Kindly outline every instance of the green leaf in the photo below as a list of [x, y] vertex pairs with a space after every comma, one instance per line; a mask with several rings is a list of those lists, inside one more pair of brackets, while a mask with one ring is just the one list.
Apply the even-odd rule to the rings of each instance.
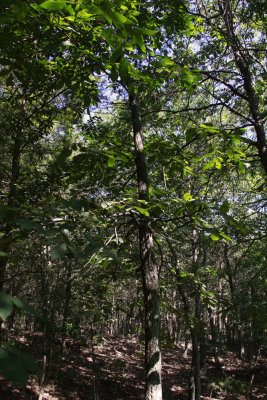
[[43, 318], [42, 314], [37, 311], [30, 305], [16, 298], [12, 297], [11, 300], [16, 307], [25, 312], [37, 318], [42, 320]]
[[163, 203], [159, 203], [155, 205], [153, 205], [150, 209], [150, 213], [152, 217], [154, 217], [159, 218], [162, 212], [165, 208]]
[[58, 0], [49, 0], [40, 4], [40, 8], [41, 7], [45, 9], [54, 10], [60, 10], [66, 6], [66, 1]]
[[123, 44], [123, 48], [129, 51], [134, 51], [134, 48], [130, 42], [126, 42]]
[[75, 248], [73, 246], [67, 245], [68, 250], [69, 249], [73, 256], [79, 259], [83, 258], [83, 253], [79, 251]]
[[245, 173], [245, 165], [240, 159], [238, 162], [238, 167], [239, 171], [243, 174]]
[[73, 198], [67, 202], [64, 203], [68, 206], [69, 206], [75, 210], [79, 212], [80, 212], [84, 209], [88, 209], [88, 202], [85, 201], [87, 200], [82, 200]]
[[226, 235], [224, 232], [220, 231], [220, 236], [222, 237], [228, 241], [232, 241], [232, 238]]
[[124, 15], [117, 12], [112, 12], [111, 16], [112, 18], [112, 20], [115, 24], [118, 23], [123, 25], [130, 22], [131, 24], [131, 21], [126, 17]]
[[11, 298], [6, 294], [4, 292], [0, 292], [0, 318], [4, 321], [5, 321], [7, 317], [11, 314], [13, 310], [13, 306]]
[[119, 69], [119, 73], [122, 80], [124, 83], [127, 79], [129, 74], [128, 71], [129, 67], [127, 59], [123, 57], [120, 62]]
[[109, 166], [107, 167], [112, 167], [114, 166], [116, 162], [116, 158], [115, 157], [111, 155], [112, 156], [109, 156], [107, 165]]
[[56, 11], [65, 11], [67, 14], [71, 15], [75, 15], [75, 13], [73, 9], [66, 1], [56, 0], [49, 0], [40, 4], [40, 7], [47, 10]]
[[221, 169], [222, 165], [220, 160], [217, 158], [216, 159], [215, 165], [216, 163], [215, 167], [218, 169]]
[[11, 354], [5, 350], [4, 349], [0, 349], [0, 369], [5, 378], [9, 380], [14, 381], [21, 385], [21, 386], [25, 387], [27, 382], [28, 374], [20, 360], [20, 359]]
[[216, 162], [217, 158], [215, 158], [209, 161], [209, 162], [205, 164], [203, 168], [204, 170], [212, 168]]
[[117, 80], [118, 76], [118, 71], [116, 65], [114, 64], [111, 69], [110, 77], [113, 83], [114, 82]]
[[154, 30], [146, 28], [139, 28], [139, 30], [142, 34], [146, 35], [153, 36], [157, 33], [157, 30]]
[[207, 132], [212, 133], [217, 133], [219, 131], [217, 127], [212, 126], [212, 123], [211, 125], [205, 124], [200, 124], [200, 127]]
[[190, 142], [198, 133], [198, 129], [199, 128], [191, 127], [187, 129], [185, 133], [186, 138], [186, 142]]
[[29, 219], [16, 219], [16, 223], [21, 229], [22, 230], [29, 231], [33, 229], [36, 225], [37, 224], [33, 221]]
[[162, 65], [165, 66], [169, 66], [174, 64], [174, 62], [171, 58], [167, 57], [165, 57], [162, 62]]
[[109, 247], [104, 246], [103, 248], [103, 252], [107, 255], [113, 259], [117, 262], [119, 262], [119, 258], [113, 251], [108, 248]]
[[77, 17], [83, 19], [84, 21], [88, 21], [93, 19], [93, 14], [87, 12], [87, 11], [83, 9], [84, 10], [82, 10], [77, 13]]
[[146, 53], [146, 48], [144, 44], [144, 42], [140, 41], [137, 43], [140, 49], [143, 53]]
[[4, 377], [9, 380], [13, 381], [25, 388], [29, 374], [39, 370], [39, 368], [32, 357], [32, 356], [25, 353], [20, 352], [16, 347], [16, 346], [3, 343], [5, 348], [0, 348], [0, 369]]
[[65, 243], [64, 243], [59, 244], [59, 245], [52, 248], [51, 249], [50, 251], [51, 259], [54, 260], [61, 258], [65, 256], [67, 251], [67, 248]]
[[148, 217], [149, 217], [149, 213], [147, 209], [142, 208], [138, 207], [133, 207], [142, 214]]
[[192, 201], [192, 197], [189, 193], [185, 193], [183, 196], [185, 201]]
[[232, 150], [227, 150], [227, 152], [226, 153], [229, 159], [233, 159], [234, 158], [234, 154], [233, 154]]
[[221, 206], [220, 208], [220, 212], [227, 213], [228, 213], [228, 212], [230, 208], [230, 207], [229, 203], [226, 199]]
[[16, 215], [17, 209], [9, 207], [2, 207], [4, 208], [0, 208], [0, 218], [6, 220], [14, 220], [14, 216]]
[[13, 306], [14, 306], [23, 311], [39, 319], [43, 320], [43, 318], [42, 314], [35, 310], [33, 307], [26, 303], [3, 292], [0, 292], [0, 317], [4, 320], [11, 314], [14, 308]]
[[86, 247], [84, 252], [86, 256], [91, 255], [98, 252], [101, 248], [102, 250], [103, 244], [97, 242], [92, 240], [90, 240], [90, 244], [86, 246]]
[[28, 13], [30, 9], [30, 8], [25, 1], [18, 1], [12, 6], [11, 7], [11, 12], [18, 17], [20, 17], [25, 18]]
[[213, 241], [217, 241], [220, 240], [220, 235], [216, 233], [212, 233], [210, 236], [210, 237]]
[[111, 26], [112, 23], [112, 18], [110, 14], [105, 8], [98, 6], [93, 6], [94, 10], [97, 12], [94, 12], [98, 15], [102, 15]]
[[133, 43], [138, 45], [140, 49], [143, 53], [146, 53], [146, 48], [141, 34], [140, 34], [137, 30], [133, 36]]

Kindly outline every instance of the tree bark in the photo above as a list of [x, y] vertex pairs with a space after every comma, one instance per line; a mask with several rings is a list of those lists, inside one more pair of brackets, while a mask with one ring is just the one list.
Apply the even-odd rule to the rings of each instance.
[[214, 319], [213, 311], [211, 307], [208, 307], [209, 318], [210, 324], [211, 337], [212, 343], [213, 357], [214, 355], [215, 365], [216, 369], [220, 369], [220, 363], [218, 355], [218, 336], [215, 324]]
[[[200, 292], [199, 294], [200, 289], [198, 284], [195, 295], [195, 306], [194, 321], [192, 325], [191, 323], [190, 329], [192, 344], [192, 356], [191, 375], [189, 387], [189, 400], [200, 400], [201, 387], [200, 374], [200, 353], [199, 348], [200, 340], [199, 335], [200, 337]], [[192, 245], [192, 255], [193, 259], [192, 266], [192, 271], [195, 277], [198, 278], [199, 260], [199, 252], [197, 246], [197, 234], [195, 229], [193, 230]]]
[[200, 400], [201, 385], [200, 380], [200, 356], [199, 349], [198, 336], [197, 334], [194, 326], [191, 326], [190, 329], [192, 344], [192, 355], [191, 374], [189, 386], [189, 397], [188, 395], [189, 400]]
[[[144, 298], [145, 324], [145, 370], [146, 374], [145, 397], [146, 400], [162, 400], [161, 370], [160, 328], [159, 285], [159, 274], [154, 252], [153, 247], [153, 239], [151, 230], [149, 226], [149, 219], [146, 215], [140, 214], [139, 219], [139, 243], [141, 267], [142, 278]], [[135, 159], [137, 175], [137, 180], [139, 200], [149, 203], [149, 185], [145, 154], [143, 150], [142, 129], [139, 98], [138, 94], [129, 94], [129, 102], [131, 113], [135, 150]]]
[[64, 307], [62, 324], [61, 329], [61, 346], [62, 352], [63, 354], [66, 350], [66, 337], [67, 329], [66, 325], [70, 311], [70, 305], [72, 296], [72, 292], [71, 279], [72, 269], [71, 260], [67, 262], [67, 266], [66, 270], [67, 274], [67, 279], [65, 291], [65, 302]]

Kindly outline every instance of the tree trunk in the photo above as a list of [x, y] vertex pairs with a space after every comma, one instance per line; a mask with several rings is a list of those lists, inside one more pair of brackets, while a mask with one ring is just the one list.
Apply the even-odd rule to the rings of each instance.
[[65, 301], [63, 313], [63, 317], [61, 331], [61, 345], [62, 352], [63, 354], [66, 350], [66, 342], [67, 326], [66, 326], [68, 318], [70, 311], [70, 305], [72, 294], [71, 280], [72, 268], [71, 261], [67, 261], [67, 279], [65, 291]]
[[[139, 220], [139, 241], [141, 268], [143, 286], [145, 318], [145, 369], [146, 373], [145, 400], [162, 400], [161, 367], [160, 332], [159, 290], [159, 274], [154, 252], [152, 233], [149, 224], [149, 217], [140, 213]], [[135, 158], [139, 199], [147, 203], [149, 200], [149, 186], [145, 154], [143, 150], [142, 129], [139, 100], [138, 94], [129, 94], [129, 100], [132, 122], [136, 158]]]
[[[200, 316], [201, 312], [200, 307], [200, 289], [198, 283], [197, 286], [195, 296], [195, 306], [194, 325], [191, 326], [190, 329], [192, 344], [192, 357], [191, 376], [189, 388], [189, 400], [200, 400], [201, 385], [200, 382], [200, 353], [199, 348], [200, 338], [199, 340], [200, 332]], [[195, 277], [198, 278], [199, 260], [199, 252], [197, 247], [198, 243], [197, 238], [197, 233], [195, 229], [193, 230], [192, 247], [192, 257], [193, 255], [192, 271]]]
[[201, 376], [205, 376], [207, 367], [206, 365], [207, 351], [206, 340], [205, 323], [203, 320], [203, 314], [200, 321], [199, 344], [200, 358], [200, 374]]
[[200, 400], [200, 392], [201, 388], [200, 381], [200, 356], [199, 349], [198, 336], [196, 332], [195, 327], [190, 327], [190, 330], [192, 342], [192, 357], [191, 374], [189, 388], [189, 397], [188, 395], [189, 400]]
[[220, 363], [218, 355], [218, 337], [216, 327], [214, 322], [214, 318], [213, 311], [210, 307], [208, 307], [209, 319], [210, 323], [210, 327], [212, 343], [213, 355], [214, 356], [215, 364], [216, 369], [220, 369]]

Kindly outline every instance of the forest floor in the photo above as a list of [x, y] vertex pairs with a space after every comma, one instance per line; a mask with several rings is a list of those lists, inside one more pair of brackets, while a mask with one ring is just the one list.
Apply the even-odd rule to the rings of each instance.
[[[109, 337], [102, 340], [102, 344], [94, 345], [93, 350], [91, 345], [80, 345], [68, 340], [65, 354], [52, 363], [46, 373], [48, 377], [44, 386], [43, 400], [138, 400], [144, 398], [144, 349], [136, 337]], [[208, 357], [206, 376], [201, 378], [202, 395], [201, 400], [247, 400], [263, 400], [267, 398], [267, 359], [262, 356], [258, 357], [256, 364], [251, 369], [248, 363], [242, 361], [232, 352], [226, 351], [221, 355], [222, 367], [220, 371], [216, 370], [213, 359]], [[187, 357], [183, 357], [184, 349], [182, 343], [178, 348], [170, 349], [162, 348], [163, 396], [164, 400], [188, 400], [188, 383], [190, 374], [191, 354], [190, 349]], [[0, 400], [38, 400], [40, 388], [37, 377], [29, 378], [27, 388], [23, 390], [14, 383], [8, 382], [0, 376]], [[40, 335], [25, 332], [23, 336], [16, 339], [34, 355], [38, 349], [41, 339]], [[248, 385], [253, 375], [253, 383], [249, 394]]]

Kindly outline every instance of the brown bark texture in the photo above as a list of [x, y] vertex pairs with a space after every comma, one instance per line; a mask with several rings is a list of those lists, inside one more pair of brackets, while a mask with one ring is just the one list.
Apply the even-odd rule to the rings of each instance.
[[[149, 226], [149, 219], [146, 215], [140, 214], [139, 219], [139, 241], [141, 268], [142, 276], [144, 299], [145, 323], [145, 363], [146, 377], [145, 400], [162, 400], [161, 367], [160, 332], [160, 318], [159, 295], [159, 274], [154, 252], [153, 247], [153, 239], [151, 230]], [[147, 168], [142, 138], [142, 128], [139, 98], [138, 94], [129, 94], [129, 102], [131, 113], [135, 150], [135, 159], [137, 175], [138, 195], [140, 200], [145, 201], [144, 206], [149, 200], [149, 186]]]

